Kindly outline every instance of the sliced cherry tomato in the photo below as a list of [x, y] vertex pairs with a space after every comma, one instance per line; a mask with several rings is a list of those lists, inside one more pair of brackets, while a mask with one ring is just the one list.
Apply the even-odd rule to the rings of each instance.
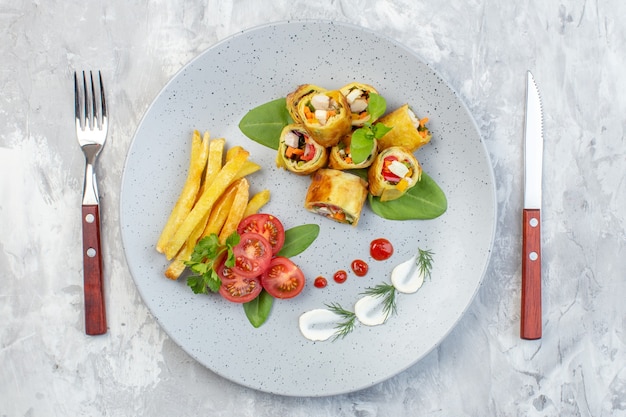
[[224, 264], [226, 257], [223, 257], [216, 268], [216, 272], [221, 279], [222, 283], [220, 287], [219, 292], [222, 296], [229, 301], [237, 303], [245, 303], [253, 300], [259, 295], [262, 289], [262, 285], [259, 276], [250, 278], [242, 276]]
[[293, 263], [290, 259], [278, 256], [272, 259], [268, 268], [261, 277], [261, 282], [266, 291], [275, 298], [285, 299], [294, 297], [300, 293], [303, 289], [305, 284], [305, 279], [304, 275], [298, 266]]
[[269, 242], [272, 248], [272, 254], [277, 254], [283, 246], [285, 238], [285, 232], [283, 224], [273, 215], [262, 213], [251, 215], [243, 219], [240, 223], [237, 230], [240, 235], [244, 233], [258, 233], [265, 237]]
[[270, 244], [267, 239], [261, 235], [256, 233], [243, 233], [240, 237], [240, 241], [233, 249], [235, 259], [235, 263], [232, 268], [237, 274], [247, 278], [251, 278], [261, 275], [267, 268], [272, 256], [272, 249]]

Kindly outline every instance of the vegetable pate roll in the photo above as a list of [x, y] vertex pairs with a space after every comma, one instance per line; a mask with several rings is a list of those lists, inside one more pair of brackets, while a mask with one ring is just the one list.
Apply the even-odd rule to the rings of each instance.
[[368, 171], [369, 191], [372, 195], [380, 197], [381, 202], [394, 200], [400, 197], [421, 179], [422, 168], [413, 154], [403, 147], [394, 146], [383, 150], [378, 154]]
[[298, 103], [298, 114], [305, 128], [310, 134], [316, 142], [325, 147], [329, 147], [333, 146], [339, 142], [343, 136], [350, 132], [351, 128], [351, 113], [345, 97], [339, 90], [333, 90], [312, 94], [305, 97]]
[[401, 146], [412, 152], [416, 150], [430, 141], [431, 137], [430, 130], [424, 125], [428, 122], [428, 118], [419, 119], [413, 111], [409, 108], [408, 104], [406, 104], [379, 119], [379, 122], [392, 129], [383, 136], [379, 141], [379, 149], [384, 149], [393, 146]]
[[372, 93], [378, 94], [377, 90], [373, 87], [367, 84], [354, 82], [344, 86], [340, 89], [341, 93], [345, 96], [351, 111], [351, 122], [352, 126], [359, 127], [363, 126], [367, 122], [373, 123], [377, 120], [370, 120], [368, 109], [369, 99], [369, 95]]
[[279, 145], [276, 161], [277, 166], [283, 168], [300, 175], [308, 175], [325, 166], [328, 159], [328, 152], [326, 148], [315, 142], [301, 124], [291, 124], [284, 127], [280, 134]]
[[299, 86], [296, 90], [290, 93], [286, 97], [286, 107], [292, 119], [297, 123], [301, 123], [302, 121], [298, 113], [298, 105], [300, 101], [304, 98], [309, 95], [318, 93], [326, 91], [326, 89], [312, 84], [304, 84]]
[[365, 160], [357, 164], [353, 162], [351, 150], [352, 132], [348, 133], [350, 134], [344, 136], [338, 144], [330, 148], [329, 161], [329, 167], [334, 169], [345, 170], [363, 168], [367, 168], [372, 164], [377, 153], [377, 140], [373, 139], [369, 155]]
[[304, 205], [306, 209], [312, 212], [329, 218], [340, 223], [350, 224], [355, 227], [359, 220], [362, 209], [367, 197], [368, 192], [367, 187], [367, 182], [358, 176], [342, 171], [331, 169], [321, 169], [313, 174], [311, 183], [307, 192]]

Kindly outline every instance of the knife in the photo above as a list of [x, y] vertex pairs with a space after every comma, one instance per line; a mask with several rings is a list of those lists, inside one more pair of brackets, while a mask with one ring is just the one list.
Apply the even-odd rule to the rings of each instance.
[[532, 75], [529, 70], [527, 74], [526, 99], [526, 110], [524, 130], [524, 198], [522, 236], [522, 279], [520, 338], [534, 340], [542, 337], [541, 286], [541, 220], [542, 178], [543, 140], [543, 122], [541, 100], [538, 88]]

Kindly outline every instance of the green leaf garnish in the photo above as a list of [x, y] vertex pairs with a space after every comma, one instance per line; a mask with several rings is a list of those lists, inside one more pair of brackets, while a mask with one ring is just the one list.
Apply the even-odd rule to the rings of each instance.
[[359, 164], [366, 160], [371, 153], [374, 140], [382, 138], [391, 128], [379, 123], [374, 124], [371, 122], [376, 120], [386, 112], [386, 100], [381, 96], [372, 92], [369, 97], [367, 110], [370, 116], [367, 122], [361, 127], [355, 130], [352, 135], [350, 149], [350, 154], [352, 159], [355, 164]]
[[447, 198], [442, 190], [433, 179], [424, 172], [421, 175], [421, 180], [412, 187], [401, 197], [395, 200], [381, 202], [380, 198], [369, 195], [368, 198], [372, 211], [381, 217], [391, 220], [405, 220], [418, 219], [423, 220], [436, 218], [443, 214], [447, 209]]
[[334, 335], [333, 340], [346, 337], [350, 333], [354, 330], [356, 323], [356, 317], [355, 313], [345, 309], [336, 303], [326, 304], [326, 306], [329, 310], [342, 317], [343, 321], [339, 322], [336, 327], [336, 331]]
[[214, 233], [200, 240], [196, 245], [189, 261], [185, 261], [185, 265], [195, 274], [187, 278], [187, 284], [195, 294], [207, 294], [209, 291], [214, 292], [218, 292], [221, 285], [221, 280], [215, 271], [215, 262], [225, 253], [227, 257], [225, 263], [228, 267], [234, 265], [234, 257], [232, 247], [239, 243], [240, 237], [238, 233], [235, 232], [229, 236], [224, 244], [220, 244], [218, 236]]
[[242, 119], [239, 124], [240, 130], [249, 138], [265, 146], [278, 150], [281, 131], [287, 125], [293, 122], [287, 110], [285, 98], [280, 98], [259, 106], [249, 111]]
[[423, 250], [418, 247], [418, 256], [416, 261], [416, 265], [417, 265], [421, 275], [426, 279], [426, 278], [430, 279], [431, 277], [432, 266], [433, 258], [434, 253], [429, 250]]
[[317, 237], [319, 235], [320, 227], [316, 224], [305, 224], [291, 228], [285, 231], [285, 240], [282, 248], [278, 253], [279, 256], [288, 257], [296, 256], [308, 248]]
[[267, 319], [272, 309], [274, 298], [263, 289], [260, 294], [253, 300], [243, 304], [244, 311], [250, 323], [256, 328], [260, 327]]
[[386, 101], [383, 97], [378, 94], [374, 93], [370, 93], [368, 103], [367, 110], [370, 115], [369, 121], [376, 120], [384, 114], [386, 110]]
[[396, 288], [390, 284], [382, 283], [372, 287], [366, 288], [362, 294], [367, 295], [378, 298], [381, 297], [383, 298], [383, 311], [387, 317], [392, 314], [396, 314]]

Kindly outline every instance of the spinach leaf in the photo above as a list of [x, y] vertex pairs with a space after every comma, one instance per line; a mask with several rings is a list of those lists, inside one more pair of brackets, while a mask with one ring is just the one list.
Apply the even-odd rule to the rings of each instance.
[[382, 203], [378, 197], [374, 197], [370, 194], [368, 197], [372, 211], [381, 217], [391, 220], [405, 220], [418, 219], [423, 220], [436, 218], [443, 214], [447, 209], [447, 199], [443, 191], [433, 179], [424, 172], [422, 172], [421, 179], [416, 185], [408, 190], [406, 194], [395, 200]]
[[256, 328], [260, 327], [267, 319], [272, 309], [274, 298], [263, 289], [260, 294], [253, 300], [243, 304], [244, 311], [250, 323]]
[[304, 224], [289, 229], [285, 231], [285, 241], [283, 246], [278, 253], [279, 256], [290, 257], [295, 256], [307, 249], [319, 234], [320, 228], [318, 224]]
[[277, 150], [279, 146], [280, 133], [285, 126], [293, 122], [287, 110], [285, 98], [281, 98], [265, 103], [249, 111], [242, 119], [239, 124], [240, 130], [249, 138], [263, 145], [271, 148]]

